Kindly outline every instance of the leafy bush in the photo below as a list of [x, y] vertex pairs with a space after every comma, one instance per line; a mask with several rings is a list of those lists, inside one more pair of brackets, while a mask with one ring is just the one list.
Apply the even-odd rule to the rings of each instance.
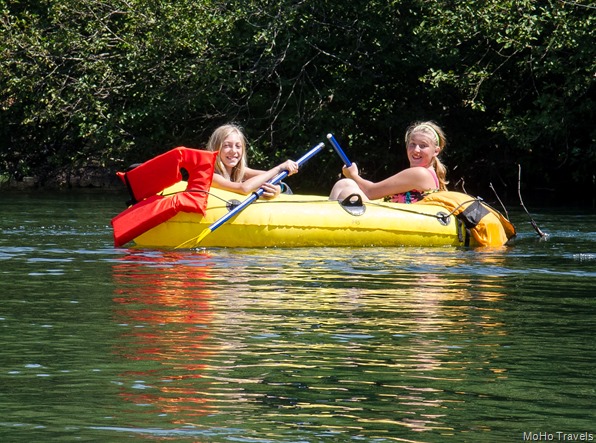
[[[297, 157], [332, 131], [371, 180], [383, 178], [406, 165], [402, 137], [407, 125], [414, 120], [433, 119], [444, 127], [451, 142], [445, 153], [451, 183], [477, 194], [494, 181], [507, 194], [516, 188], [518, 162], [523, 165], [527, 189], [593, 187], [596, 158], [594, 119], [594, 8], [586, 3], [567, 1], [432, 1], [372, 0], [300, 2], [291, 1], [139, 0], [48, 0], [44, 2], [0, 0], [0, 168], [10, 178], [36, 175], [43, 182], [60, 170], [94, 164], [115, 170], [179, 145], [202, 147], [215, 126], [233, 120], [246, 127], [253, 165], [264, 167], [287, 157]], [[295, 189], [327, 193], [340, 170], [340, 161], [332, 154], [318, 156], [292, 184]]]

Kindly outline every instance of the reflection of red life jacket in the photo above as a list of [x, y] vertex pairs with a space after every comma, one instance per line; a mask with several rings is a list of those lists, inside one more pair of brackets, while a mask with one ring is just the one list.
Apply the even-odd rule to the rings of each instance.
[[[196, 212], [204, 214], [208, 196], [207, 192], [211, 185], [217, 152], [199, 150], [182, 147], [178, 147], [156, 157], [125, 173], [117, 172], [118, 177], [127, 185], [133, 199], [133, 205], [112, 219], [114, 242], [116, 247], [124, 245], [143, 233], [169, 219], [179, 212]], [[168, 196], [155, 195], [160, 191], [182, 180], [181, 167], [188, 171], [188, 184], [184, 192]]]

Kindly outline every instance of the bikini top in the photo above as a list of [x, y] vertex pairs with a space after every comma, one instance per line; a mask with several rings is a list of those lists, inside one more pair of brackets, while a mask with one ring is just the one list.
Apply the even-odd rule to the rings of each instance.
[[427, 169], [432, 176], [435, 182], [436, 188], [425, 191], [413, 190], [408, 191], [404, 193], [400, 193], [390, 196], [386, 197], [386, 201], [398, 203], [414, 203], [419, 201], [423, 199], [426, 195], [439, 191], [439, 181], [435, 171], [432, 169]]

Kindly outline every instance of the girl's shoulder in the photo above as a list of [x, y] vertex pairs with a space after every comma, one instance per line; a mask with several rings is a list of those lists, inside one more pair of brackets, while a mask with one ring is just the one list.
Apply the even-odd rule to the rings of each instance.
[[408, 170], [411, 170], [412, 175], [415, 175], [419, 177], [425, 178], [429, 177], [429, 176], [433, 178], [435, 182], [438, 182], [438, 177], [434, 168], [430, 167], [415, 166], [413, 167], [408, 168]]
[[411, 166], [397, 173], [396, 175], [400, 175], [405, 176], [416, 178], [424, 178], [428, 177], [430, 171], [426, 168], [421, 166]]

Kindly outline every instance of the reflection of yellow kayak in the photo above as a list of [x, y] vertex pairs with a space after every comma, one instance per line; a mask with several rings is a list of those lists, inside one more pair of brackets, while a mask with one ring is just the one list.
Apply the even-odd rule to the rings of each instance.
[[[366, 203], [362, 206], [344, 208], [338, 201], [329, 201], [327, 197], [304, 195], [282, 195], [273, 200], [258, 200], [247, 207], [236, 216], [205, 237], [200, 243], [200, 247], [304, 247], [327, 246], [462, 246], [468, 243], [472, 246], [502, 246], [515, 232], [511, 225], [507, 226], [493, 211], [484, 210], [479, 226], [484, 234], [478, 237], [459, 220], [452, 212], [462, 211], [473, 204], [480, 205], [473, 198], [464, 194], [441, 192], [433, 194], [435, 201], [426, 201], [414, 204], [387, 203], [379, 201]], [[211, 188], [205, 216], [197, 213], [181, 212], [134, 238], [135, 244], [140, 247], [159, 247], [174, 248], [196, 237], [213, 223], [229, 212], [228, 203], [232, 201], [242, 202], [246, 196]], [[439, 194], [448, 199], [447, 205], [439, 199]], [[175, 186], [167, 190], [166, 195], [177, 190]], [[461, 201], [452, 198], [457, 196]]]

